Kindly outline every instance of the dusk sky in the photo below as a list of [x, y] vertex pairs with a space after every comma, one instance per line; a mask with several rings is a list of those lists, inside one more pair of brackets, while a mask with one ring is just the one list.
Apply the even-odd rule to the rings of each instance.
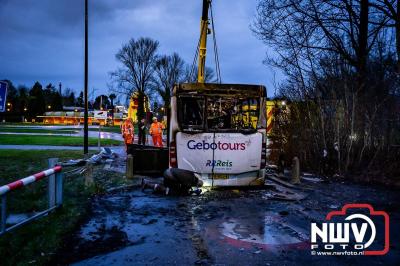
[[[10, 79], [16, 86], [25, 85], [31, 87], [36, 80], [45, 85], [52, 82], [55, 86], [61, 81], [64, 88], [73, 88], [77, 93], [83, 89], [84, 43], [84, 0], [0, 0], [0, 79]], [[131, 38], [150, 37], [160, 42], [159, 54], [178, 53], [188, 63], [192, 62], [199, 35], [202, 0], [154, 0], [150, 1], [140, 0], [89, 0], [89, 90], [96, 89], [95, 95], [102, 93], [108, 94], [109, 72], [115, 70], [118, 65], [115, 55], [122, 45]], [[268, 48], [254, 36], [249, 27], [253, 20], [257, 2], [256, 0], [214, 0], [213, 5], [222, 79], [226, 83], [243, 83], [262, 84], [267, 86], [269, 97], [274, 94], [274, 70], [262, 63]], [[209, 41], [207, 65], [214, 68], [212, 42]], [[281, 79], [278, 74], [277, 81]]]

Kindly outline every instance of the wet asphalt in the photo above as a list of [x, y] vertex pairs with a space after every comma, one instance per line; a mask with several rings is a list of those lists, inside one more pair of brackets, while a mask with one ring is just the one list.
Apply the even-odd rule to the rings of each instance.
[[[310, 264], [323, 265], [399, 265], [400, 257], [400, 228], [400, 197], [398, 191], [382, 187], [336, 182], [303, 182], [307, 197], [300, 201], [289, 201], [277, 200], [270, 197], [273, 187], [255, 190], [218, 190], [206, 191], [199, 196], [183, 196], [179, 197], [156, 195], [149, 191], [143, 192], [139, 189], [118, 192], [95, 198], [92, 207], [92, 214], [69, 241], [64, 250], [57, 256], [59, 264], [86, 265], [263, 265], [306, 265]], [[390, 216], [390, 252], [383, 256], [321, 256], [311, 255], [310, 244], [310, 222], [323, 222], [327, 213], [333, 210], [339, 210], [345, 203], [371, 203], [376, 210], [385, 210]], [[383, 233], [377, 230], [378, 241], [383, 242]], [[377, 228], [384, 227], [378, 221]]]

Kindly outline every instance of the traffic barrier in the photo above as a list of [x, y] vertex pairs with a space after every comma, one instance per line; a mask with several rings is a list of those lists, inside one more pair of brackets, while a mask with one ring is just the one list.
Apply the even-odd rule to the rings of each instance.
[[[54, 164], [58, 163], [56, 158], [50, 158], [49, 161], [49, 166], [53, 168], [51, 168], [46, 170], [24, 178], [0, 187], [1, 206], [0, 225], [0, 236], [7, 232], [8, 232], [27, 223], [44, 215], [57, 208], [62, 206], [63, 196], [62, 189], [63, 191], [63, 186], [62, 167]], [[18, 189], [45, 178], [48, 177], [48, 187], [49, 191], [48, 196], [48, 209], [40, 212], [31, 217], [9, 227], [6, 226], [7, 216], [7, 194], [10, 192]]]
[[27, 177], [8, 184], [0, 187], [0, 197], [8, 192], [19, 188], [42, 179], [45, 177], [49, 176], [58, 172], [61, 172], [62, 168], [61, 166], [55, 166], [55, 167], [35, 174]]

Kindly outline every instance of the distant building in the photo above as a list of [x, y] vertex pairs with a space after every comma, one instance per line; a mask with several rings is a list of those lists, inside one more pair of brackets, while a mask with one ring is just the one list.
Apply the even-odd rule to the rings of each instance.
[[[46, 112], [43, 116], [38, 116], [36, 120], [38, 122], [42, 122], [46, 124], [54, 124], [75, 125], [84, 124], [84, 114], [83, 109], [85, 108], [79, 107], [63, 107], [64, 111], [60, 111]], [[102, 125], [112, 125], [112, 115], [111, 110], [108, 110], [107, 119], [98, 119], [94, 118], [94, 111], [88, 111], [88, 124], [91, 125], [99, 124]], [[114, 125], [120, 125], [124, 118], [125, 120], [128, 114], [125, 107], [120, 106], [116, 106], [114, 110]], [[73, 111], [67, 111], [71, 109]]]
[[[104, 125], [109, 124], [120, 125], [123, 121], [125, 119], [129, 117], [135, 122], [137, 122], [138, 97], [138, 93], [136, 91], [130, 99], [128, 110], [124, 105], [116, 105], [114, 108], [114, 114], [112, 114], [112, 110], [108, 110], [108, 119], [94, 119], [94, 111], [89, 111], [89, 116], [88, 120], [89, 125], [97, 124]], [[84, 124], [84, 107], [63, 106], [63, 111], [57, 111], [47, 112], [41, 116], [37, 116], [36, 122], [42, 122], [46, 124], [56, 124], [73, 125]], [[151, 121], [152, 112], [151, 112], [149, 98], [145, 95], [144, 103], [144, 107], [147, 120]], [[114, 115], [114, 123], [112, 123], [112, 118]]]

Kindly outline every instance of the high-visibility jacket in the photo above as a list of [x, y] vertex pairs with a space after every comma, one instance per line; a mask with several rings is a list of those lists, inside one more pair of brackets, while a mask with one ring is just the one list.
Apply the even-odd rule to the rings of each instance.
[[129, 142], [133, 139], [134, 135], [134, 128], [132, 123], [127, 121], [125, 121], [122, 125], [121, 129], [124, 140]]
[[154, 122], [151, 124], [150, 131], [150, 135], [155, 136], [162, 135], [163, 126], [162, 123], [158, 122]]

